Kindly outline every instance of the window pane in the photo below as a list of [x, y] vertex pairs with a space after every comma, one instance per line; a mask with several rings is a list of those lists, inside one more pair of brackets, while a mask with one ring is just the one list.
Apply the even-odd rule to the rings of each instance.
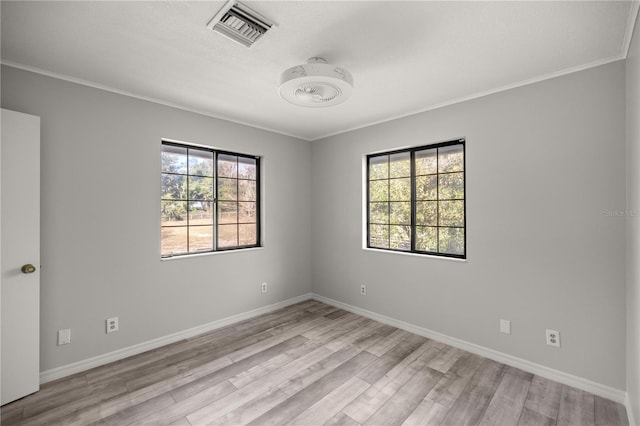
[[390, 201], [411, 201], [411, 182], [410, 178], [403, 178], [401, 179], [391, 179], [389, 182], [389, 193]]
[[213, 200], [213, 178], [192, 176], [188, 176], [189, 184], [189, 196], [188, 194], [190, 200]]
[[438, 206], [439, 218], [438, 226], [464, 226], [464, 201], [440, 201]]
[[403, 250], [407, 250], [407, 251], [411, 249], [411, 231], [410, 226], [404, 226], [390, 225], [390, 248], [394, 249]]
[[227, 223], [238, 223], [237, 206], [237, 202], [218, 202], [218, 223], [222, 224]]
[[255, 245], [257, 241], [256, 236], [256, 224], [241, 224], [238, 226], [239, 230], [239, 245]]
[[187, 149], [185, 148], [162, 144], [161, 160], [162, 166], [162, 172], [187, 174]]
[[444, 253], [453, 254], [464, 255], [464, 229], [460, 228], [439, 228], [439, 252]]
[[389, 202], [390, 210], [390, 223], [395, 224], [403, 224], [410, 225], [411, 221], [411, 202]]
[[394, 154], [389, 156], [390, 160], [389, 167], [389, 174], [390, 178], [406, 177], [410, 177], [410, 152], [402, 153]]
[[369, 201], [388, 201], [389, 197], [389, 180], [383, 180], [381, 181], [369, 181]]
[[238, 180], [236, 179], [218, 178], [218, 199], [225, 201], [233, 201], [237, 200], [237, 186]]
[[259, 158], [230, 153], [221, 153], [216, 150], [162, 142], [161, 149], [161, 250], [162, 256], [214, 251], [218, 248], [228, 248], [259, 245], [260, 237], [257, 232], [260, 226], [259, 207]]
[[235, 224], [231, 225], [218, 225], [218, 247], [224, 248], [227, 247], [233, 247], [238, 246], [238, 225]]
[[214, 203], [208, 202], [199, 201], [189, 202], [189, 225], [213, 225], [213, 215], [214, 211], [213, 204]]
[[257, 168], [256, 166], [257, 162], [255, 158], [238, 157], [238, 176], [239, 178], [256, 180], [256, 176]]
[[217, 168], [218, 166], [217, 175], [218, 177], [222, 177], [237, 178], [237, 161], [238, 157], [236, 156], [224, 154], [218, 154]]
[[389, 248], [389, 225], [370, 225], [370, 231], [369, 246], [372, 247], [385, 248]]
[[378, 202], [374, 203], [370, 203], [369, 208], [369, 222], [372, 223], [385, 224], [389, 223], [389, 207], [388, 203], [384, 202]]
[[459, 173], [442, 174], [438, 175], [439, 185], [439, 199], [464, 199], [464, 174], [461, 172]]
[[187, 203], [179, 201], [161, 201], [161, 226], [183, 226], [187, 225]]
[[388, 156], [378, 156], [369, 158], [369, 180], [382, 179], [388, 179]]
[[429, 176], [418, 176], [416, 179], [416, 200], [437, 200], [437, 175], [431, 175]]
[[213, 177], [213, 153], [211, 152], [194, 149], [188, 149], [189, 161], [189, 168], [188, 173], [191, 175], [195, 175]]
[[433, 226], [437, 226], [437, 201], [429, 201], [427, 202], [416, 202], [416, 225]]
[[211, 251], [213, 248], [213, 226], [189, 226], [189, 251], [191, 252], [204, 251], [202, 250]]
[[465, 257], [465, 199], [464, 140], [457, 140], [438, 144], [379, 154], [367, 157], [368, 165], [368, 212], [367, 217], [368, 223], [369, 247], [384, 248], [422, 253], [432, 253]]
[[238, 201], [256, 201], [256, 181], [248, 180], [238, 180]]
[[179, 199], [183, 200], [187, 198], [186, 187], [186, 176], [182, 175], [178, 175], [166, 174], [163, 173], [161, 176], [161, 181], [162, 199]]
[[438, 249], [438, 228], [434, 227], [424, 227], [420, 226], [416, 228], [416, 250], [423, 251], [436, 252]]
[[422, 175], [433, 174], [437, 173], [437, 156], [436, 149], [430, 149], [426, 150], [418, 151], [415, 154], [415, 163], [416, 175]]
[[256, 202], [238, 202], [238, 223], [257, 223], [256, 208]]
[[164, 256], [187, 253], [187, 227], [161, 227], [161, 255]]
[[438, 149], [438, 173], [446, 172], [463, 171], [463, 149], [462, 145], [454, 145], [443, 147]]

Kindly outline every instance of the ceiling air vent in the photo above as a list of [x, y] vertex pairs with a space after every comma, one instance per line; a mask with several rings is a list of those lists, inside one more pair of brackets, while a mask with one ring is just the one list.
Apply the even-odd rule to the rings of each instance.
[[247, 6], [235, 0], [231, 0], [208, 22], [207, 27], [249, 48], [270, 29], [275, 25], [274, 23]]

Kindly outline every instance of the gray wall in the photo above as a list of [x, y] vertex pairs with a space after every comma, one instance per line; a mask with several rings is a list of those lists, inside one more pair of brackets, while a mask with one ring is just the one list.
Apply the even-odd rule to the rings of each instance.
[[[317, 141], [312, 143], [312, 290], [322, 295], [619, 389], [625, 389], [625, 219], [605, 213], [625, 209], [625, 62], [619, 62]], [[467, 262], [362, 250], [363, 156], [372, 152], [453, 139], [466, 136], [468, 257]], [[545, 328], [561, 331], [562, 349], [545, 346]], [[512, 336], [498, 333], [499, 318], [512, 320]], [[359, 284], [367, 284], [368, 296], [359, 296]]]
[[[44, 371], [313, 291], [328, 297], [620, 389], [625, 389], [625, 229], [635, 223], [610, 213], [625, 209], [625, 62], [615, 63], [311, 143], [11, 68], [2, 68], [2, 107], [42, 117], [42, 367]], [[374, 151], [467, 137], [468, 257], [466, 262], [362, 250], [362, 157]], [[166, 261], [159, 261], [159, 154], [161, 138], [171, 138], [264, 156], [265, 249]], [[544, 328], [560, 329], [564, 346], [560, 349], [544, 346]], [[72, 328], [72, 345], [56, 347], [55, 339], [58, 328]], [[118, 314], [122, 331], [104, 335], [104, 318]], [[499, 318], [512, 320], [512, 336], [497, 333]], [[260, 294], [259, 282], [269, 281], [270, 293]], [[368, 296], [359, 296], [359, 284], [368, 284]], [[637, 291], [637, 280], [630, 279], [629, 292]], [[637, 136], [628, 147], [637, 151]]]
[[[42, 177], [41, 371], [47, 370], [257, 308], [309, 292], [310, 186], [310, 144], [300, 140], [7, 67], [2, 67], [2, 107], [41, 117]], [[160, 140], [169, 138], [263, 156], [264, 210], [264, 249], [162, 261], [159, 254]], [[72, 328], [72, 344], [56, 347], [56, 331], [61, 328]], [[105, 335], [105, 318], [118, 315], [120, 320], [120, 332]], [[259, 285], [264, 281], [269, 282], [269, 293], [261, 294]]]
[[627, 60], [626, 76], [627, 88], [627, 136], [628, 140], [627, 153], [627, 215], [627, 362], [627, 389], [629, 401], [629, 407], [636, 422], [640, 422], [640, 222], [640, 90], [640, 28], [637, 21]]

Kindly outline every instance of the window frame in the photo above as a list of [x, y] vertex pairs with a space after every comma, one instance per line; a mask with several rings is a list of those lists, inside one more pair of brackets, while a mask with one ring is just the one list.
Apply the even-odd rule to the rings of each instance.
[[[184, 257], [251, 249], [262, 248], [261, 232], [262, 224], [261, 195], [261, 156], [236, 152], [199, 145], [162, 139], [160, 155], [162, 159], [162, 146], [171, 146], [188, 150], [212, 153], [213, 168], [212, 172], [213, 188], [213, 196], [211, 201], [204, 201], [212, 203], [213, 209], [212, 225], [213, 230], [212, 237], [212, 249], [166, 254], [162, 254], [162, 229], [170, 226], [162, 225], [162, 213], [160, 227], [160, 256], [162, 260]], [[256, 244], [251, 244], [223, 247], [219, 247], [219, 220], [218, 215], [219, 211], [218, 194], [218, 159], [219, 155], [225, 155], [255, 160], [255, 180], [256, 192], [255, 196], [256, 210]], [[187, 224], [173, 227], [183, 227], [187, 229], [187, 250], [189, 250], [189, 210], [186, 211]], [[187, 187], [187, 199], [174, 201], [186, 202], [188, 210], [191, 202], [203, 201], [201, 200], [190, 200]], [[186, 173], [182, 174], [178, 173], [173, 174], [185, 176], [187, 181], [189, 176], [199, 177], [199, 175], [190, 175], [188, 168]], [[162, 182], [161, 189], [160, 203], [172, 200], [165, 200], [162, 196]], [[249, 180], [253, 179], [229, 178], [223, 176], [224, 179]], [[168, 172], [163, 171], [161, 166], [160, 173], [161, 177]], [[238, 220], [235, 225], [243, 225]], [[236, 203], [242, 202], [236, 199]]]
[[[467, 174], [466, 165], [466, 138], [461, 138], [442, 142], [369, 154], [365, 158], [366, 173], [365, 178], [366, 194], [365, 205], [366, 212], [365, 219], [366, 236], [365, 245], [367, 249], [409, 254], [440, 257], [466, 260], [468, 255], [467, 242], [467, 214], [466, 203], [467, 197], [466, 178]], [[462, 149], [463, 196], [463, 227], [451, 227], [463, 229], [463, 254], [447, 253], [435, 251], [416, 250], [416, 231], [417, 227], [416, 212], [417, 197], [416, 192], [416, 174], [415, 153], [421, 151], [435, 149], [460, 145]], [[411, 231], [410, 248], [406, 250], [388, 247], [371, 246], [371, 209], [370, 188], [371, 158], [409, 153], [410, 165], [410, 227]], [[447, 227], [439, 225], [439, 214], [437, 208], [436, 215], [438, 222], [435, 228]], [[439, 201], [439, 182], [436, 187], [438, 195], [435, 201]], [[443, 174], [436, 169], [435, 177]], [[393, 179], [388, 175], [387, 180]], [[386, 200], [389, 205], [391, 200]], [[437, 239], [439, 243], [439, 233]]]

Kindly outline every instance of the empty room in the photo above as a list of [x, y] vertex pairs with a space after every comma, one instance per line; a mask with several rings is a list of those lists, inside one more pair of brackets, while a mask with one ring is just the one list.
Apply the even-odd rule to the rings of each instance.
[[2, 1], [1, 8], [0, 268], [1, 302], [1, 425], [513, 425], [640, 426], [640, 34], [639, 1]]

